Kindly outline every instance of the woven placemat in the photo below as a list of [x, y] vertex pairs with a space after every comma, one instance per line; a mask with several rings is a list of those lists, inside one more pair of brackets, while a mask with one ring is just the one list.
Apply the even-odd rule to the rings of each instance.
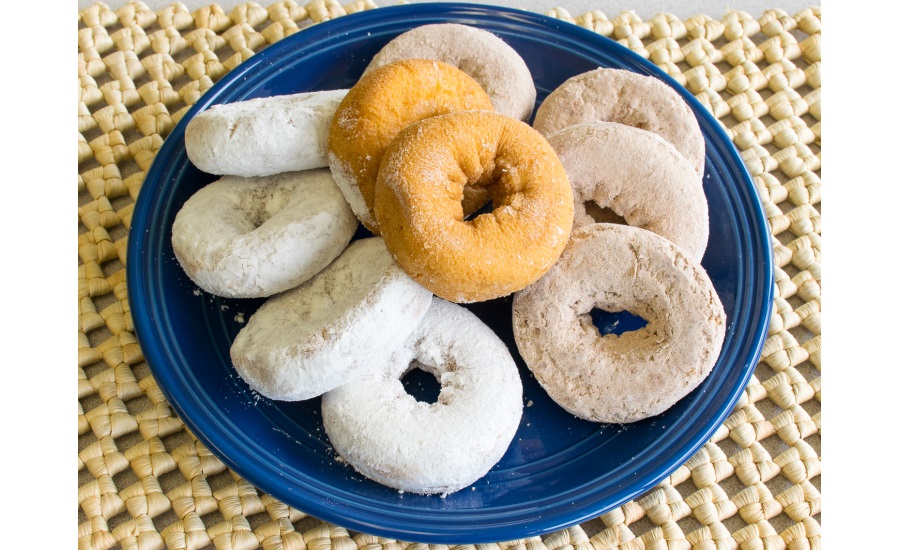
[[[306, 5], [284, 0], [265, 6], [249, 2], [226, 13], [215, 3], [191, 13], [180, 3], [154, 12], [138, 1], [113, 11], [100, 2], [78, 13], [79, 302], [78, 397], [78, 536], [80, 549], [199, 549], [399, 549], [417, 545], [354, 532], [319, 521], [266, 495], [232, 472], [196, 440], [166, 402], [148, 369], [134, 335], [125, 281], [127, 229], [144, 176], [167, 134], [195, 101], [226, 72], [261, 49], [309, 25], [377, 6], [369, 0], [346, 3], [318, 0]], [[773, 8], [757, 19], [735, 10], [716, 20], [702, 14], [683, 20], [662, 13], [646, 21], [627, 11], [612, 18], [597, 10], [573, 17], [562, 8], [548, 13], [614, 39], [660, 66], [690, 90], [724, 125], [753, 175], [774, 239], [776, 299], [761, 361], [734, 412], [701, 450], [649, 493], [584, 524], [544, 536], [489, 546], [526, 549], [689, 548], [803, 549], [820, 547], [820, 350], [821, 346], [820, 181], [821, 154], [820, 9], [812, 6], [793, 15]]]

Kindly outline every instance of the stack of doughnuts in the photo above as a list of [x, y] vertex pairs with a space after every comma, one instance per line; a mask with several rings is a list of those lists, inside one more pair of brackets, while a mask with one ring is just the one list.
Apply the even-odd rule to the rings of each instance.
[[[592, 421], [630, 422], [663, 412], [701, 383], [715, 363], [724, 337], [724, 311], [700, 262], [709, 234], [707, 206], [700, 179], [705, 155], [698, 123], [679, 95], [656, 79], [602, 68], [577, 76], [549, 95], [529, 126], [537, 92], [527, 66], [515, 50], [490, 32], [463, 25], [441, 24], [418, 27], [388, 42], [351, 89], [264, 98], [212, 107], [188, 122], [184, 148], [197, 168], [223, 177], [194, 194], [177, 214], [172, 231], [174, 253], [190, 279], [208, 293], [231, 298], [267, 298], [234, 339], [230, 354], [235, 370], [252, 389], [270, 399], [292, 401], [322, 397], [323, 425], [336, 452], [363, 476], [398, 490], [447, 495], [482, 478], [505, 454], [522, 418], [522, 381], [511, 352], [491, 329], [461, 305], [513, 295], [513, 327], [517, 350], [550, 397], [570, 413]], [[617, 336], [600, 334], [589, 318], [592, 308], [632, 312], [648, 321], [644, 328]], [[400, 380], [413, 368], [433, 374], [442, 387], [436, 403], [419, 402], [405, 391]], [[427, 444], [450, 437], [450, 445]], [[360, 221], [372, 236], [357, 232]]]

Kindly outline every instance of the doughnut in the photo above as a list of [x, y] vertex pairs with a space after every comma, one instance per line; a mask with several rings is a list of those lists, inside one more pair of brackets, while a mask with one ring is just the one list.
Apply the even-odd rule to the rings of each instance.
[[[400, 490], [423, 494], [449, 494], [469, 485], [486, 474], [503, 456], [516, 432], [522, 415], [523, 390], [517, 367], [506, 345], [471, 312], [460, 306], [435, 298], [433, 304], [419, 327], [381, 368], [368, 371], [354, 380], [325, 394], [322, 399], [322, 415], [325, 430], [335, 451], [361, 474], [379, 483]], [[401, 378], [416, 367], [433, 374], [442, 386], [437, 402], [431, 404], [418, 401], [404, 390]]]
[[674, 145], [677, 150], [683, 154], [697, 173], [702, 175], [705, 161], [705, 141], [698, 122], [690, 107], [676, 91], [661, 80], [622, 69], [600, 68], [574, 76], [567, 80], [547, 96], [535, 113], [534, 128], [546, 136], [566, 127], [584, 122], [603, 121], [616, 122], [650, 131], [659, 135]]
[[[490, 100], [478, 83], [457, 68], [439, 61], [415, 60], [402, 60], [365, 73], [338, 106], [331, 125], [328, 141], [328, 161], [335, 179], [360, 221], [375, 234], [379, 234], [379, 228], [372, 212], [375, 182], [384, 151], [393, 138], [409, 124], [425, 118], [453, 111], [475, 109], [492, 110]], [[471, 213], [486, 202], [487, 198], [481, 193], [467, 209]]]
[[369, 64], [367, 71], [402, 59], [418, 58], [443, 61], [458, 68], [476, 80], [487, 93], [496, 112], [524, 121], [530, 118], [535, 104], [536, 90], [531, 73], [521, 56], [510, 46], [499, 37], [488, 31], [459, 24], [447, 23], [424, 25], [403, 33], [392, 40], [377, 53]]
[[321, 169], [249, 178], [226, 176], [202, 188], [191, 196], [176, 214], [172, 230], [172, 244], [176, 258], [190, 279], [201, 288], [215, 295], [232, 298], [260, 298], [287, 290], [301, 284], [323, 269], [345, 249], [355, 232], [358, 222], [326, 169]]
[[[568, 246], [555, 266], [536, 283], [516, 294], [513, 301], [513, 331], [518, 350], [532, 373], [551, 398], [564, 409], [577, 417], [596, 422], [627, 423], [658, 415], [687, 395], [707, 377], [718, 359], [727, 326], [724, 310], [712, 283], [699, 263], [665, 238], [640, 228], [613, 224], [593, 224], [574, 229]], [[627, 311], [648, 321], [645, 327], [618, 335], [601, 335], [589, 314], [594, 307], [610, 312]]]
[[252, 389], [271, 399], [289, 401], [305, 400], [322, 394], [379, 365], [416, 329], [430, 306], [433, 295], [409, 278], [394, 262], [380, 237], [355, 240], [334, 262], [312, 279], [293, 289], [269, 298], [251, 317], [235, 338], [230, 351], [233, 364], [237, 372]]
[[[572, 226], [573, 212], [572, 191], [564, 168], [547, 140], [523, 122], [492, 112], [467, 111], [447, 114], [420, 121], [401, 132], [389, 146], [380, 169], [376, 186], [375, 213], [387, 246], [400, 265], [415, 280], [441, 298], [457, 303], [481, 301], [508, 295], [534, 282], [550, 268], [564, 248]], [[461, 204], [463, 189], [467, 185], [485, 189], [491, 198], [493, 210], [466, 221]]]
[[574, 125], [553, 133], [547, 138], [565, 168], [573, 190], [576, 227], [596, 222], [587, 210], [593, 206], [610, 209], [628, 224], [655, 232], [678, 245], [691, 257], [700, 260], [706, 248], [709, 232], [708, 208], [701, 179], [690, 164], [671, 144], [652, 132], [613, 122], [594, 122]]
[[326, 144], [332, 116], [347, 90], [333, 90], [269, 97], [213, 106], [192, 118], [185, 129], [185, 148], [189, 159], [199, 170], [216, 175], [233, 175], [246, 177], [271, 175], [279, 173], [327, 167]]

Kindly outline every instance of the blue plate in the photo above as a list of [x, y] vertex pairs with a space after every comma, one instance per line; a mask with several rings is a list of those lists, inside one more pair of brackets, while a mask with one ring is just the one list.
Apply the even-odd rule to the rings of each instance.
[[[376, 9], [313, 26], [264, 49], [224, 77], [203, 96], [170, 133], [146, 177], [134, 210], [128, 248], [127, 278], [136, 333], [148, 364], [165, 396], [194, 434], [232, 469], [265, 492], [313, 516], [356, 530], [397, 539], [435, 543], [474, 543], [516, 539], [554, 531], [588, 520], [649, 490], [690, 457], [706, 442], [731, 411], [756, 366], [766, 333], [772, 299], [773, 275], [769, 230], [751, 180], [734, 147], [717, 122], [691, 95], [655, 67], [625, 48], [595, 33], [540, 15], [510, 9], [460, 4], [420, 4]], [[539, 100], [571, 76], [602, 66], [623, 68], [659, 78], [677, 88], [696, 112], [706, 139], [707, 155], [704, 184], [710, 208], [711, 235], [704, 263], [729, 316], [727, 334], [717, 366], [702, 385], [665, 414], [626, 426], [579, 421], [553, 403], [537, 384], [516, 352], [511, 327], [510, 298], [470, 306], [509, 345], [521, 369], [527, 403], [518, 433], [504, 458], [475, 485], [443, 498], [400, 493], [368, 480], [337, 460], [322, 426], [319, 399], [296, 403], [272, 402], [251, 391], [235, 372], [228, 357], [231, 341], [262, 300], [226, 300], [199, 292], [175, 260], [170, 241], [172, 222], [180, 207], [195, 191], [215, 178], [194, 168], [183, 149], [186, 121], [213, 104], [298, 92], [351, 87], [373, 56], [392, 37], [419, 25], [453, 21], [482, 28], [501, 36], [524, 57], [536, 82]]]

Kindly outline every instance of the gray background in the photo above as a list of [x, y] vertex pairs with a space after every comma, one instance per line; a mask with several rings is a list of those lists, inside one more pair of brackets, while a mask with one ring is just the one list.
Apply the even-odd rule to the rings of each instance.
[[[706, 0], [669, 1], [655, 0], [493, 0], [487, 1], [469, 0], [467, 3], [499, 5], [543, 13], [552, 8], [561, 7], [566, 9], [573, 17], [592, 10], [601, 10], [607, 17], [612, 18], [624, 11], [633, 11], [644, 20], [661, 12], [670, 13], [682, 19], [701, 13], [717, 19], [730, 9], [739, 9], [757, 18], [767, 9], [777, 7], [792, 15], [805, 8], [812, 6], [821, 6], [821, 0], [736, 0], [728, 1]], [[181, 0], [183, 4], [191, 10], [215, 3], [222, 7], [226, 12], [236, 5], [244, 4], [247, 0]], [[175, 0], [144, 0], [145, 4], [153, 10], [173, 4]], [[108, 0], [104, 3], [114, 10], [126, 4], [128, 0]], [[383, 7], [397, 4], [397, 0], [374, 0], [376, 5]], [[96, 0], [78, 0], [79, 9], [93, 4]], [[262, 6], [267, 6], [276, 0], [255, 0]], [[413, 0], [406, 3], [420, 3], [424, 0]], [[305, 5], [305, 0], [297, 0], [298, 4]], [[342, 5], [351, 0], [341, 0]]]

